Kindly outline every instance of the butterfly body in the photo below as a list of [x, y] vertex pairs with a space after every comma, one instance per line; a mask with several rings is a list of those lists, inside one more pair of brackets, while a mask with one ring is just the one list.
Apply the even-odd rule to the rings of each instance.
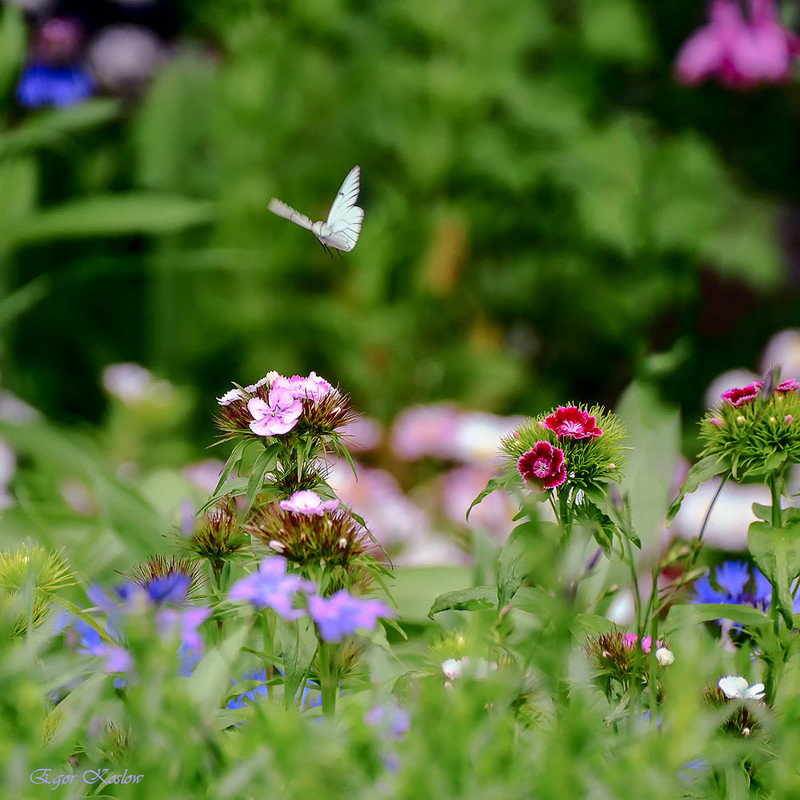
[[356, 243], [360, 234], [364, 214], [364, 210], [356, 205], [360, 187], [360, 168], [357, 164], [347, 176], [342, 184], [332, 205], [326, 221], [313, 221], [281, 201], [273, 198], [268, 205], [270, 211], [297, 224], [313, 233], [325, 247], [332, 247], [345, 252], [352, 250]]

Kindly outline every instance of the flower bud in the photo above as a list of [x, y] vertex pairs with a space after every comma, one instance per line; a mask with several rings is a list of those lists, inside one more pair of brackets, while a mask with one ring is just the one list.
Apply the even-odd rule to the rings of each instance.
[[656, 652], [656, 659], [660, 666], [667, 666], [673, 664], [675, 659], [672, 651], [665, 647], [661, 647]]

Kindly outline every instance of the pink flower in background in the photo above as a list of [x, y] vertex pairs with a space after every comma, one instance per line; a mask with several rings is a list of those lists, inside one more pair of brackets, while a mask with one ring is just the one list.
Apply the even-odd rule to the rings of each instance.
[[472, 502], [484, 488], [495, 472], [490, 468], [483, 468], [471, 466], [459, 466], [441, 476], [439, 483], [441, 507], [445, 515], [458, 525], [483, 528], [499, 541], [505, 540], [514, 525], [513, 519], [518, 509], [507, 494], [503, 492], [493, 492], [471, 509], [469, 520], [466, 519], [466, 512]]
[[340, 430], [341, 436], [345, 439], [348, 450], [352, 451], [357, 450], [361, 451], [372, 450], [379, 446], [383, 437], [383, 428], [379, 423], [365, 416], [360, 416], [355, 419], [346, 423]]
[[552, 446], [549, 442], [539, 441], [534, 447], [519, 458], [517, 466], [519, 474], [528, 482], [540, 484], [543, 489], [550, 489], [560, 486], [566, 479], [566, 469], [564, 465], [564, 452], [559, 448]]
[[322, 516], [327, 512], [336, 510], [339, 506], [339, 501], [335, 499], [325, 501], [313, 491], [309, 490], [303, 490], [294, 493], [288, 500], [284, 500], [279, 503], [281, 509], [298, 514], [304, 514]]
[[791, 379], [778, 384], [776, 391], [781, 393], [785, 393], [794, 391], [798, 391], [800, 389], [800, 385], [797, 380]]
[[761, 381], [756, 381], [744, 387], [735, 387], [721, 394], [721, 399], [735, 407], [739, 407], [754, 400], [757, 396], [763, 385]]
[[603, 431], [596, 427], [596, 418], [585, 411], [574, 406], [557, 407], [556, 412], [548, 416], [541, 425], [551, 430], [560, 438], [572, 438], [577, 439], [596, 438], [602, 435]]
[[798, 53], [797, 37], [782, 27], [778, 18], [773, 0], [749, 0], [749, 17], [745, 19], [736, 0], [712, 0], [709, 24], [694, 33], [685, 43], [678, 54], [675, 67], [678, 81], [691, 85], [716, 76], [726, 86], [746, 88], [761, 83], [780, 82], [786, 80], [789, 74], [792, 56]]
[[265, 436], [272, 436], [286, 433], [294, 427], [302, 412], [302, 402], [294, 397], [289, 390], [282, 388], [273, 388], [269, 393], [269, 404], [259, 398], [253, 398], [248, 401], [247, 407], [254, 419], [249, 426], [252, 431], [258, 435]]
[[406, 409], [395, 420], [391, 435], [391, 446], [394, 453], [403, 460], [414, 460], [427, 457], [448, 459], [454, 457], [454, 445], [459, 425], [459, 410], [452, 404], [440, 404], [439, 405], [417, 406]]

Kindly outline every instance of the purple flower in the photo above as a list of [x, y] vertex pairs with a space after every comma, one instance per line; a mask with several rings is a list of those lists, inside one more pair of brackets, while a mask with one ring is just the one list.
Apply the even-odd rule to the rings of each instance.
[[683, 46], [676, 60], [676, 75], [682, 83], [694, 84], [711, 77], [717, 77], [724, 85], [745, 88], [761, 83], [785, 81], [789, 76], [791, 57], [797, 54], [797, 38], [781, 26], [772, 0], [749, 0], [749, 18], [745, 18], [735, 0], [712, 0], [709, 24], [695, 32]]
[[304, 514], [322, 516], [329, 511], [335, 511], [339, 506], [339, 501], [335, 499], [326, 501], [323, 501], [321, 497], [311, 490], [296, 491], [288, 500], [279, 501], [281, 510], [289, 511], [296, 514]]
[[403, 738], [409, 731], [411, 724], [411, 718], [408, 710], [392, 705], [377, 705], [364, 714], [363, 721], [369, 726], [377, 729], [382, 739], [389, 740], [395, 740]]
[[185, 676], [189, 675], [203, 653], [203, 640], [198, 630], [199, 626], [210, 616], [211, 610], [207, 608], [195, 607], [184, 609], [177, 609], [161, 608], [156, 615], [156, 624], [160, 639], [165, 640], [176, 637], [180, 638], [181, 644], [179, 652], [181, 660], [180, 674]]
[[97, 630], [79, 617], [75, 616], [72, 621], [72, 626], [78, 634], [79, 639], [77, 648], [78, 652], [98, 656], [104, 660], [103, 671], [110, 673], [128, 672], [132, 665], [131, 657], [128, 651], [116, 643], [110, 642], [103, 638]]
[[374, 631], [378, 618], [390, 618], [395, 616], [394, 611], [380, 601], [356, 598], [343, 589], [326, 599], [315, 595], [309, 597], [309, 614], [317, 625], [322, 639], [328, 642], [337, 642], [359, 630]]
[[304, 610], [293, 608], [292, 595], [298, 592], [310, 592], [314, 588], [312, 583], [296, 575], [287, 574], [287, 561], [283, 557], [273, 556], [262, 561], [258, 571], [236, 582], [228, 595], [231, 600], [249, 600], [257, 607], [270, 607], [287, 620], [293, 620], [305, 615]]
[[259, 436], [272, 436], [286, 433], [294, 427], [303, 410], [302, 402], [294, 397], [290, 390], [282, 388], [274, 388], [270, 390], [268, 403], [260, 398], [253, 398], [247, 402], [248, 409], [254, 420], [249, 425], [250, 429]]

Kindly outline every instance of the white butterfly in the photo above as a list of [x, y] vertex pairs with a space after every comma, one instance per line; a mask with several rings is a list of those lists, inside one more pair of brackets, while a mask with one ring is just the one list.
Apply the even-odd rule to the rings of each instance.
[[764, 697], [764, 684], [758, 683], [751, 686], [745, 678], [738, 676], [726, 676], [718, 680], [718, 687], [728, 699], [753, 699], [758, 700]]
[[360, 187], [360, 168], [357, 164], [345, 178], [331, 207], [327, 220], [314, 222], [308, 217], [298, 212], [280, 200], [273, 198], [268, 207], [270, 211], [299, 225], [315, 234], [324, 247], [332, 247], [347, 252], [354, 248], [360, 233], [365, 210], [356, 205]]

